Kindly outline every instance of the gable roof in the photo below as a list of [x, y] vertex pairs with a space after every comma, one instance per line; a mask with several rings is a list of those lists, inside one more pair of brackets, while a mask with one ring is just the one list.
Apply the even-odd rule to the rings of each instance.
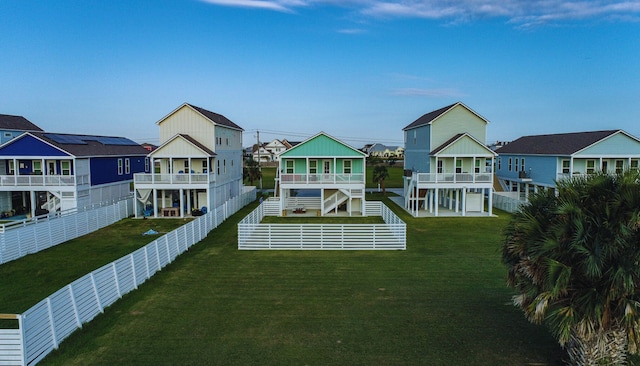
[[496, 150], [497, 154], [525, 154], [548, 155], [571, 155], [612, 135], [620, 132], [625, 133], [621, 130], [605, 130], [601, 131], [595, 131], [571, 133], [537, 135], [523, 136]]
[[43, 131], [43, 130], [22, 116], [8, 115], [4, 114], [0, 114], [0, 129], [5, 130], [31, 131]]
[[210, 156], [214, 156], [217, 154], [199, 142], [188, 134], [176, 134], [171, 138], [166, 141], [150, 153], [149, 152], [149, 156], [156, 154], [161, 154], [161, 150], [166, 146], [175, 140], [179, 138], [183, 139], [200, 150], [206, 154]]
[[297, 144], [293, 147], [277, 154], [275, 154], [279, 156], [291, 154], [296, 150], [299, 149], [310, 141], [315, 139], [320, 136], [323, 136], [338, 143], [362, 156], [367, 156], [367, 154], [358, 149], [355, 148], [348, 144], [343, 142], [336, 138], [324, 132], [320, 132]]
[[3, 147], [15, 143], [26, 136], [32, 136], [58, 149], [76, 157], [140, 155], [145, 156], [149, 153], [145, 148], [133, 141], [123, 137], [107, 136], [85, 135], [68, 134], [37, 132], [26, 132], [3, 145]]
[[402, 130], [406, 130], [430, 124], [449, 111], [458, 106], [462, 106], [470, 112], [477, 116], [479, 118], [487, 123], [490, 122], [483, 117], [461, 102], [457, 102], [452, 104], [425, 114], [407, 126]]
[[454, 144], [458, 141], [465, 137], [468, 137], [480, 146], [481, 146], [494, 156], [497, 156], [498, 154], [476, 139], [471, 135], [467, 133], [459, 133], [454, 136], [430, 152], [430, 155], [436, 155], [450, 146]]
[[183, 104], [190, 107], [214, 123], [217, 124], [236, 129], [244, 131], [240, 126], [239, 126], [224, 116], [190, 104], [188, 103]]

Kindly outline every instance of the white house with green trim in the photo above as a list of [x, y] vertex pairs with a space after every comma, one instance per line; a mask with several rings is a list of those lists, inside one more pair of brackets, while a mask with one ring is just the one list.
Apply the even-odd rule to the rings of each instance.
[[404, 162], [405, 174], [404, 188], [405, 208], [415, 216], [465, 216], [469, 214], [484, 216], [492, 216], [493, 162], [497, 154], [486, 146], [486, 126], [490, 122], [462, 103], [459, 102], [425, 114], [404, 128], [405, 150], [405, 158]]
[[335, 214], [342, 212], [352, 215], [365, 215], [365, 200], [366, 154], [355, 148], [323, 132], [320, 132], [290, 149], [279, 154], [278, 159], [278, 168], [276, 176], [276, 195], [280, 198], [281, 212], [288, 211], [295, 213], [318, 212], [319, 215]]

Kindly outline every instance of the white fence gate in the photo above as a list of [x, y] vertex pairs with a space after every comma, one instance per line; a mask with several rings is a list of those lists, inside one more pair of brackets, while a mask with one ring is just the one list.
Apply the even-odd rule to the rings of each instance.
[[386, 224], [261, 224], [262, 219], [270, 211], [269, 204], [263, 203], [243, 219], [238, 225], [238, 249], [247, 250], [267, 250], [272, 249], [289, 250], [406, 250], [406, 224], [385, 205], [381, 202], [367, 202], [366, 211], [369, 216], [382, 216]]
[[21, 322], [19, 329], [0, 330], [0, 365], [34, 365], [40, 361], [73, 332], [85, 323], [90, 321], [125, 294], [135, 289], [193, 245], [202, 240], [212, 230], [229, 217], [257, 198], [255, 188], [228, 201], [214, 210], [159, 238], [130, 254], [104, 266], [82, 277], [57, 291], [20, 315], [0, 315], [5, 318], [13, 317]]
[[84, 211], [79, 211], [58, 217], [53, 214], [24, 222], [19, 225], [15, 225], [5, 228], [4, 232], [0, 232], [0, 264], [2, 264], [51, 247], [108, 226], [128, 216], [132, 212], [133, 204], [132, 198], [119, 201], [113, 204]]

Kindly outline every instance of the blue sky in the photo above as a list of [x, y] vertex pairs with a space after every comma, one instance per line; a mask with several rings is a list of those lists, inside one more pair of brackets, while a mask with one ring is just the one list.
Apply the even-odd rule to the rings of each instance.
[[244, 145], [251, 145], [259, 129], [262, 142], [277, 138], [301, 140], [323, 130], [358, 147], [369, 141], [401, 146], [403, 128], [423, 114], [460, 100], [488, 120], [487, 141], [514, 139], [523, 135], [621, 128], [640, 137], [640, 1], [481, 0], [428, 0], [385, 1], [369, 0], [208, 0], [68, 1], [0, 0], [0, 113], [22, 115], [47, 131], [125, 136], [140, 142], [158, 142], [158, 128], [155, 123], [185, 101], [224, 115], [245, 128]]

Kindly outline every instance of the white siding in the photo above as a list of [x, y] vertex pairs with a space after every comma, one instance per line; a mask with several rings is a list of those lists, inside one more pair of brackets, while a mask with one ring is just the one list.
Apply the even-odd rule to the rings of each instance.
[[454, 108], [443, 115], [432, 123], [431, 148], [435, 149], [450, 139], [456, 134], [461, 133], [468, 133], [482, 143], [486, 143], [486, 122], [459, 104]]
[[214, 134], [213, 123], [189, 107], [185, 105], [168, 117], [159, 123], [160, 131], [160, 144], [164, 143], [177, 134], [186, 134], [198, 140], [199, 142], [213, 151], [215, 151], [214, 142]]

